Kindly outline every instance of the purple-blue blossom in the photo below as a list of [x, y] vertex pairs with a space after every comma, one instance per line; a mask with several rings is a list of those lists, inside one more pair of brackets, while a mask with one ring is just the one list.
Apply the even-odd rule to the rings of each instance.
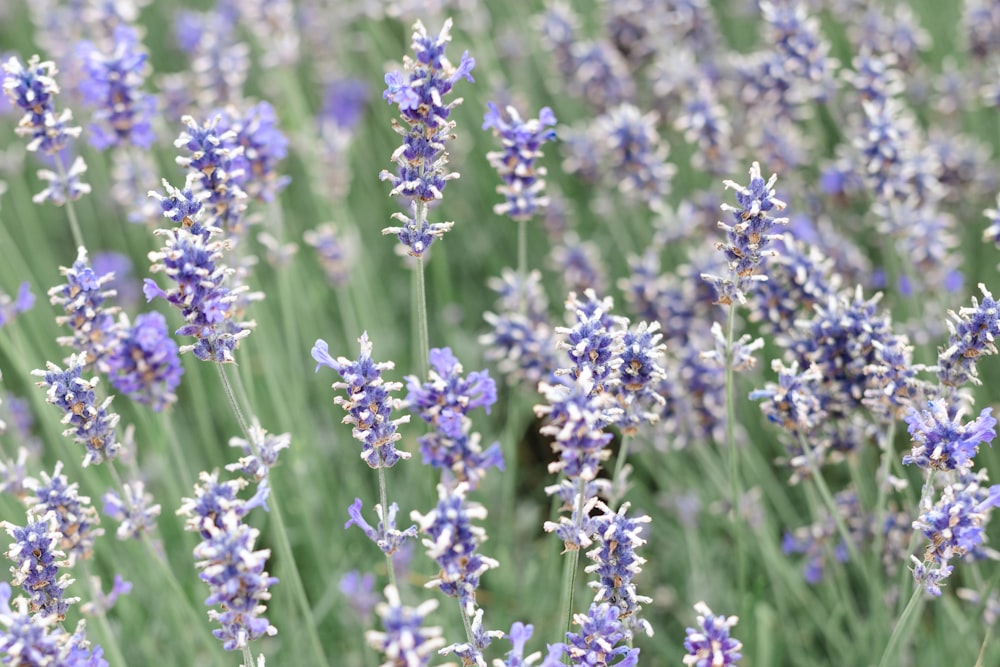
[[382, 631], [372, 630], [366, 632], [365, 637], [370, 646], [384, 655], [390, 665], [395, 664], [410, 667], [427, 667], [440, 648], [445, 644], [440, 626], [424, 626], [425, 619], [439, 606], [436, 599], [427, 600], [416, 607], [407, 607], [402, 604], [397, 589], [391, 585], [386, 587], [384, 592], [385, 600], [377, 605], [376, 611], [381, 620]]
[[271, 469], [277, 462], [280, 452], [290, 446], [292, 436], [288, 433], [276, 434], [269, 434], [266, 429], [262, 428], [258, 420], [254, 417], [248, 429], [249, 433], [249, 439], [237, 437], [231, 438], [229, 442], [230, 446], [240, 448], [242, 455], [238, 462], [226, 465], [226, 470], [238, 472], [250, 481], [259, 484], [267, 478]]
[[55, 527], [59, 538], [57, 543], [58, 549], [64, 553], [68, 567], [72, 567], [78, 561], [92, 557], [95, 538], [104, 534], [103, 529], [99, 528], [100, 519], [88, 496], [79, 496], [79, 485], [75, 482], [71, 484], [62, 472], [63, 463], [58, 460], [51, 475], [43, 471], [37, 484], [33, 484], [34, 495], [25, 499], [25, 503], [29, 508], [29, 514], [34, 517], [43, 517], [51, 512], [55, 519]]
[[55, 97], [61, 92], [55, 78], [58, 71], [52, 61], [41, 62], [36, 54], [26, 64], [12, 56], [3, 66], [4, 73], [3, 88], [8, 99], [24, 113], [16, 129], [17, 135], [29, 137], [27, 150], [31, 152], [39, 151], [49, 155], [58, 153], [68, 146], [81, 133], [81, 128], [69, 125], [73, 114], [67, 109], [57, 114], [55, 107]]
[[211, 608], [218, 605], [221, 609], [209, 609], [209, 619], [219, 623], [221, 628], [213, 630], [213, 635], [223, 641], [224, 650], [242, 650], [250, 641], [266, 635], [273, 636], [278, 631], [263, 615], [271, 595], [269, 589], [279, 581], [264, 570], [270, 549], [255, 549], [259, 531], [243, 522], [243, 517], [254, 507], [262, 504], [267, 488], [261, 484], [251, 500], [242, 500], [237, 495], [247, 483], [243, 478], [220, 483], [216, 472], [200, 474], [200, 484], [195, 487], [195, 498], [184, 498], [177, 514], [188, 517], [184, 529], [200, 534], [202, 541], [193, 549], [196, 566], [201, 570], [200, 579], [209, 585], [210, 594], [204, 603]]
[[100, 151], [111, 147], [132, 145], [147, 150], [156, 139], [151, 123], [156, 109], [155, 97], [143, 91], [148, 54], [142, 49], [136, 29], [122, 23], [114, 28], [111, 49], [106, 53], [90, 42], [83, 42], [78, 47], [77, 55], [82, 60], [85, 77], [79, 84], [85, 102], [94, 108], [94, 122], [89, 127], [91, 144]]
[[738, 206], [723, 204], [722, 210], [731, 214], [732, 225], [721, 221], [717, 225], [727, 233], [727, 242], [716, 245], [726, 258], [728, 273], [724, 276], [704, 274], [702, 278], [714, 285], [717, 291], [717, 302], [723, 304], [746, 303], [746, 293], [756, 281], [766, 280], [765, 276], [755, 274], [765, 257], [775, 253], [766, 249], [771, 242], [780, 239], [780, 235], [774, 233], [775, 226], [787, 224], [787, 218], [774, 218], [769, 213], [779, 212], [785, 208], [785, 203], [776, 198], [774, 186], [777, 176], [773, 174], [767, 182], [762, 178], [759, 164], [755, 161], [750, 168], [750, 180], [748, 186], [743, 186], [731, 181], [725, 181], [725, 187], [735, 189]]
[[161, 504], [153, 504], [153, 496], [146, 491], [144, 482], [137, 480], [124, 482], [121, 494], [114, 490], [109, 490], [102, 496], [103, 508], [104, 513], [114, 520], [119, 522], [119, 526], [116, 531], [116, 536], [118, 540], [139, 539], [147, 535], [152, 535], [156, 530], [156, 521], [161, 512]]
[[79, 599], [65, 597], [65, 590], [74, 580], [67, 574], [60, 575], [60, 569], [70, 565], [65, 553], [58, 547], [62, 537], [57, 526], [58, 519], [52, 511], [33, 521], [30, 513], [25, 526], [19, 526], [7, 521], [0, 523], [13, 540], [5, 555], [14, 563], [11, 572], [13, 585], [22, 587], [28, 598], [31, 611], [46, 616], [52, 616], [62, 621], [70, 605]]
[[191, 116], [184, 116], [182, 120], [186, 128], [174, 142], [175, 147], [184, 149], [184, 153], [176, 158], [177, 164], [186, 169], [192, 178], [186, 184], [203, 197], [203, 210], [207, 226], [220, 228], [231, 234], [240, 235], [244, 229], [244, 215], [247, 195], [241, 187], [247, 178], [244, 169], [245, 163], [239, 161], [244, 148], [236, 143], [237, 132], [226, 124], [226, 115], [220, 112], [210, 116], [204, 123], [200, 123]]
[[378, 517], [377, 527], [373, 527], [363, 518], [362, 511], [363, 504], [360, 498], [356, 498], [354, 502], [348, 509], [349, 519], [344, 525], [345, 529], [353, 525], [357, 526], [387, 555], [392, 555], [399, 551], [408, 540], [416, 538], [419, 530], [415, 524], [403, 530], [396, 529], [396, 517], [400, 507], [395, 503], [390, 504], [388, 512], [384, 512], [381, 504], [375, 505], [375, 511]]
[[566, 309], [571, 314], [572, 325], [568, 327], [555, 327], [555, 333], [562, 335], [558, 347], [567, 351], [571, 365], [568, 369], [562, 369], [556, 373], [567, 372], [572, 378], [579, 378], [586, 370], [593, 385], [592, 391], [599, 393], [615, 388], [619, 380], [618, 370], [622, 362], [623, 340], [628, 320], [610, 314], [614, 304], [610, 296], [600, 300], [593, 290], [587, 290], [581, 298], [572, 293], [566, 301]]
[[12, 299], [6, 294], [0, 291], [0, 328], [14, 321], [17, 316], [29, 310], [33, 307], [35, 301], [35, 297], [30, 288], [30, 283], [26, 281], [20, 284], [16, 297]]
[[503, 181], [497, 188], [497, 192], [505, 197], [504, 203], [494, 205], [494, 212], [498, 215], [507, 215], [516, 220], [527, 220], [548, 205], [548, 198], [544, 195], [546, 171], [544, 167], [536, 167], [536, 161], [542, 157], [541, 146], [556, 137], [555, 130], [550, 128], [557, 123], [555, 116], [549, 107], [542, 107], [537, 118], [524, 120], [513, 106], [508, 106], [504, 116], [493, 102], [489, 102], [482, 129], [493, 129], [494, 135], [500, 139], [503, 150], [486, 153], [488, 161], [497, 171]]
[[397, 103], [404, 125], [394, 120], [393, 128], [403, 139], [403, 144], [392, 153], [392, 160], [398, 166], [395, 175], [385, 169], [380, 175], [381, 180], [389, 180], [393, 186], [390, 194], [410, 203], [412, 217], [398, 212], [392, 217], [403, 224], [382, 229], [384, 234], [395, 234], [411, 255], [421, 258], [435, 239], [439, 238], [451, 227], [451, 223], [428, 223], [424, 204], [441, 198], [447, 181], [458, 177], [458, 173], [448, 172], [446, 144], [452, 139], [455, 124], [449, 117], [452, 109], [461, 102], [461, 98], [445, 102], [455, 83], [462, 77], [472, 81], [471, 71], [476, 61], [465, 51], [458, 66], [453, 66], [445, 55], [452, 23], [448, 18], [437, 37], [430, 36], [420, 21], [414, 23], [412, 45], [417, 59], [404, 58], [404, 72], [390, 72], [384, 77], [387, 87], [382, 97], [390, 103]]
[[903, 457], [903, 465], [914, 464], [923, 469], [952, 470], [959, 468], [970, 468], [981, 443], [990, 444], [996, 436], [995, 428], [997, 421], [991, 414], [992, 408], [984, 408], [976, 419], [964, 424], [961, 419], [962, 415], [951, 408], [945, 400], [929, 400], [927, 410], [920, 411], [911, 407], [904, 418], [914, 442], [911, 453]]
[[119, 323], [118, 341], [106, 360], [110, 382], [118, 391], [141, 403], [149, 405], [158, 412], [173, 404], [176, 400], [175, 390], [180, 382], [183, 371], [176, 343], [170, 338], [164, 316], [157, 312], [151, 312], [138, 315], [133, 326], [125, 316]]
[[528, 667], [539, 657], [540, 653], [525, 655], [524, 653], [527, 642], [532, 636], [535, 628], [531, 625], [518, 621], [513, 623], [509, 632], [503, 637], [512, 643], [512, 647], [502, 660], [495, 661], [495, 667]]
[[113, 354], [118, 343], [118, 326], [113, 316], [120, 310], [116, 306], [105, 305], [106, 301], [115, 297], [115, 291], [106, 287], [114, 278], [113, 274], [98, 275], [89, 265], [86, 248], [79, 246], [75, 263], [70, 268], [60, 267], [60, 272], [67, 281], [48, 290], [50, 304], [61, 307], [64, 314], [56, 316], [57, 324], [69, 327], [72, 335], [57, 337], [57, 342], [85, 355], [85, 366], [104, 372], [108, 371], [108, 356]]
[[486, 540], [486, 531], [481, 527], [473, 525], [472, 521], [486, 519], [487, 509], [478, 503], [468, 502], [465, 497], [469, 487], [463, 482], [450, 489], [444, 485], [438, 484], [438, 505], [426, 515], [413, 511], [410, 517], [419, 524], [420, 530], [426, 536], [422, 541], [429, 557], [437, 563], [440, 569], [438, 574], [424, 585], [431, 587], [437, 586], [446, 595], [457, 598], [466, 616], [472, 616], [476, 607], [476, 594], [482, 574], [499, 566], [497, 561], [478, 553], [478, 548]]
[[363, 574], [357, 570], [351, 570], [342, 576], [339, 583], [339, 588], [346, 600], [348, 605], [356, 614], [364, 626], [369, 626], [378, 600], [374, 590], [375, 576], [369, 572]]
[[641, 571], [646, 559], [638, 555], [636, 549], [647, 543], [642, 534], [648, 530], [644, 526], [652, 521], [647, 515], [629, 516], [630, 503], [624, 503], [616, 513], [601, 503], [596, 506], [605, 512], [596, 518], [593, 525], [595, 547], [586, 554], [593, 563], [585, 568], [585, 572], [597, 576], [587, 584], [595, 591], [594, 603], [610, 603], [618, 612], [618, 616], [630, 635], [638, 630], [649, 636], [653, 634], [652, 626], [639, 615], [643, 604], [651, 604], [652, 598], [638, 594], [633, 580]]
[[28, 600], [23, 597], [12, 599], [11, 585], [0, 581], [0, 651], [4, 664], [31, 666], [40, 665], [58, 665], [62, 667], [108, 667], [108, 663], [103, 659], [103, 650], [98, 645], [92, 648], [86, 639], [82, 620], [73, 634], [64, 629], [60, 619], [53, 615], [35, 613], [30, 610]]
[[973, 296], [971, 307], [961, 308], [958, 313], [950, 312], [951, 318], [946, 322], [950, 333], [946, 348], [938, 350], [938, 379], [942, 384], [952, 387], [958, 387], [966, 383], [981, 384], [978, 373], [977, 364], [979, 356], [997, 354], [997, 348], [994, 340], [1000, 333], [1000, 308], [990, 292], [981, 282], [979, 286], [983, 294], [982, 302]]
[[683, 664], [695, 667], [726, 667], [736, 664], [742, 657], [742, 642], [730, 636], [730, 632], [739, 620], [736, 616], [723, 617], [714, 615], [709, 607], [703, 602], [697, 602], [694, 607], [697, 614], [698, 627], [686, 629], [685, 649], [689, 652], [683, 658]]
[[[580, 627], [577, 631], [566, 632], [566, 643], [550, 646], [550, 653], [540, 667], [563, 664], [554, 659], [552, 655], [568, 657], [571, 665], [615, 665], [615, 667], [637, 667], [640, 649], [630, 647], [627, 642], [630, 636], [618, 616], [618, 609], [611, 604], [593, 602], [586, 613], [573, 614], [573, 623]], [[555, 646], [560, 648], [562, 652], [552, 653]]]
[[48, 361], [46, 370], [36, 370], [31, 373], [42, 378], [38, 385], [47, 388], [46, 401], [61, 409], [64, 413], [62, 424], [69, 426], [63, 433], [86, 447], [83, 466], [115, 459], [121, 451], [121, 446], [116, 437], [115, 429], [120, 417], [109, 410], [112, 397], [108, 397], [102, 403], [97, 403], [96, 395], [97, 377], [87, 381], [82, 375], [85, 364], [84, 354], [70, 356], [65, 370]]
[[278, 163], [287, 156], [288, 140], [281, 131], [274, 108], [268, 102], [261, 102], [238, 113], [231, 109], [222, 115], [218, 129], [221, 137], [228, 137], [232, 155], [231, 173], [241, 189], [252, 199], [269, 202], [288, 184], [290, 178], [277, 172]]
[[399, 407], [400, 400], [392, 398], [392, 393], [400, 390], [403, 384], [396, 382], [387, 382], [382, 379], [382, 372], [394, 368], [393, 362], [375, 362], [371, 359], [372, 345], [365, 331], [359, 339], [361, 353], [357, 360], [352, 361], [342, 357], [335, 360], [330, 356], [327, 343], [321, 339], [317, 340], [311, 352], [312, 357], [317, 362], [316, 371], [322, 366], [327, 366], [338, 372], [344, 381], [332, 384], [334, 390], [347, 390], [347, 398], [336, 396], [333, 402], [349, 413], [343, 422], [352, 424], [352, 436], [363, 444], [361, 457], [372, 468], [392, 467], [398, 460], [409, 458], [410, 453], [397, 451], [393, 444], [402, 437], [397, 431], [398, 425], [409, 421], [409, 414], [391, 420], [392, 411]]

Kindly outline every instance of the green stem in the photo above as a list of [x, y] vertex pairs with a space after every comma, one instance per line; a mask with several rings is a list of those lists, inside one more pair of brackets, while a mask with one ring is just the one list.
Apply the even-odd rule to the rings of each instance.
[[618, 455], [616, 459], [615, 467], [612, 478], [612, 493], [611, 495], [612, 509], [615, 509], [624, 495], [625, 490], [623, 487], [619, 490], [619, 485], [623, 485], [624, 481], [622, 477], [628, 453], [630, 439], [626, 435], [622, 435], [621, 442]]
[[[387, 485], [385, 471], [384, 467], [378, 467], [379, 494], [380, 502], [383, 515], [383, 521], [388, 516]], [[390, 586], [396, 587], [396, 577], [393, 560], [391, 554], [386, 554], [387, 574]]]
[[895, 439], [896, 423], [894, 419], [886, 431], [884, 444], [882, 448], [882, 458], [876, 481], [878, 486], [874, 513], [876, 518], [875, 531], [874, 551], [876, 568], [874, 571], [878, 572], [878, 564], [880, 563], [884, 540], [884, 523], [887, 510], [887, 501], [889, 484], [888, 480], [891, 463], [894, 453], [893, 444]]
[[[65, 204], [70, 227], [74, 242], [77, 248], [85, 246], [80, 226], [78, 220], [73, 202], [69, 197]], [[55, 155], [55, 163], [59, 176], [63, 183], [68, 183], [67, 173], [61, 155], [57, 153]]]
[[525, 286], [527, 275], [527, 219], [519, 219], [517, 222], [518, 227], [517, 246], [517, 267], [519, 283], [519, 313], [526, 316], [527, 306], [527, 298]]
[[879, 667], [887, 667], [892, 664], [898, 664], [898, 650], [901, 644], [912, 632], [910, 628], [910, 620], [922, 606], [923, 598], [922, 594], [923, 590], [922, 586], [917, 586], [895, 626], [880, 660]]
[[[424, 259], [421, 255], [417, 260], [417, 265], [415, 273], [416, 287], [416, 320], [415, 325], [419, 350], [418, 357], [420, 361], [419, 371], [422, 378], [426, 378], [429, 371], [429, 342], [428, 319], [424, 270]], [[423, 224], [426, 217], [426, 204], [418, 201], [415, 207], [416, 223], [418, 227]]]
[[244, 667], [255, 667], [255, 665], [252, 654], [249, 647], [249, 643], [244, 645], [242, 650], [243, 654]]
[[[562, 614], [560, 618], [564, 619], [566, 633], [570, 630], [572, 618], [577, 573], [579, 561], [580, 550], [578, 546], [569, 551], [564, 563], [564, 570], [562, 600]], [[577, 480], [576, 507], [576, 532], [578, 535], [582, 527], [584, 504], [584, 497], [585, 483], [582, 477]]]
[[734, 388], [735, 382], [733, 366], [733, 345], [735, 325], [735, 307], [731, 304], [728, 311], [727, 324], [725, 362], [726, 439], [729, 459], [729, 471], [732, 511], [731, 520], [736, 524], [738, 519], [738, 506], [741, 495], [741, 487], [739, 471], [739, 458], [735, 440], [735, 407]]
[[[113, 631], [108, 621], [106, 611], [102, 604], [94, 604], [98, 624], [104, 637], [101, 647], [108, 655], [110, 665], [126, 667], [127, 663], [122, 655]], [[101, 594], [99, 578], [92, 577], [88, 560], [81, 563], [84, 576], [91, 588], [91, 596], [96, 599]]]

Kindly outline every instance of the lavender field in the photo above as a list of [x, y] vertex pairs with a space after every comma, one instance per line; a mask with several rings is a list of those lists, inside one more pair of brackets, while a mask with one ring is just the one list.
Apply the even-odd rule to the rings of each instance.
[[0, 664], [31, 666], [181, 666], [510, 667], [999, 665], [1000, 557], [989, 519], [1000, 498], [996, 436], [1000, 272], [1000, 1], [627, 0], [488, 3], [481, 0], [187, 0], [9, 0], [0, 4], [0, 549]]

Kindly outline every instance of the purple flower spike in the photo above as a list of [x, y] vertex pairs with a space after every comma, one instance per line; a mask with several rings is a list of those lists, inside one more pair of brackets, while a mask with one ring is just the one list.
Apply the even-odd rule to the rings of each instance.
[[441, 627], [424, 627], [424, 620], [438, 607], [437, 600], [427, 600], [416, 608], [404, 607], [401, 602], [398, 591], [392, 586], [387, 586], [384, 592], [386, 600], [377, 606], [376, 610], [382, 621], [383, 631], [368, 631], [365, 636], [371, 646], [385, 655], [389, 662], [410, 667], [427, 667], [439, 648], [444, 646]]
[[683, 664], [695, 667], [726, 667], [736, 664], [742, 657], [741, 653], [742, 643], [730, 636], [730, 630], [738, 621], [737, 616], [717, 617], [704, 602], [698, 602], [694, 607], [697, 613], [698, 628], [687, 628], [687, 635], [684, 644], [689, 654], [683, 657]]
[[556, 138], [555, 130], [550, 128], [558, 122], [549, 107], [542, 108], [537, 119], [523, 120], [515, 108], [508, 105], [505, 118], [495, 104], [491, 102], [487, 104], [489, 109], [485, 115], [482, 129], [492, 129], [502, 144], [504, 150], [487, 153], [487, 159], [501, 177], [504, 183], [497, 187], [497, 192], [505, 196], [506, 202], [494, 206], [494, 212], [498, 215], [507, 215], [516, 220], [530, 219], [536, 212], [548, 206], [548, 199], [544, 194], [546, 169], [534, 165], [542, 156], [541, 145]]
[[908, 430], [914, 441], [914, 446], [910, 454], [903, 457], [903, 465], [914, 464], [923, 469], [952, 470], [959, 468], [971, 469], [973, 459], [982, 443], [990, 444], [995, 437], [997, 420], [991, 416], [992, 408], [984, 408], [976, 419], [967, 424], [961, 424], [961, 414], [953, 414], [944, 400], [928, 401], [928, 410], [920, 412], [911, 407], [904, 419], [909, 426]]
[[391, 555], [397, 552], [405, 543], [409, 539], [415, 538], [418, 534], [416, 525], [412, 525], [403, 531], [396, 529], [396, 518], [399, 509], [397, 503], [392, 503], [389, 508], [388, 513], [384, 513], [381, 505], [376, 505], [375, 510], [379, 518], [377, 528], [371, 526], [364, 518], [361, 512], [363, 505], [361, 499], [357, 498], [348, 509], [349, 519], [345, 524], [344, 529], [348, 528], [352, 525], [357, 525], [386, 555]]

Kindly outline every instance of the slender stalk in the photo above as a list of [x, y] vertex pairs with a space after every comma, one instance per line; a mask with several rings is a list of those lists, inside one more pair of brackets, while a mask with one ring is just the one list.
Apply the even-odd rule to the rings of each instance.
[[[416, 320], [414, 324], [419, 348], [419, 367], [420, 377], [427, 377], [429, 370], [429, 342], [428, 319], [424, 270], [424, 259], [422, 255], [418, 259], [414, 277], [416, 282]], [[418, 201], [415, 207], [416, 225], [421, 226], [426, 217], [426, 204]]]
[[898, 650], [903, 641], [912, 633], [910, 620], [923, 605], [922, 586], [916, 586], [910, 599], [898, 620], [888, 641], [879, 663], [879, 667], [887, 667], [898, 662]]
[[630, 441], [628, 436], [623, 435], [621, 439], [621, 443], [618, 455], [616, 459], [615, 468], [611, 479], [612, 483], [612, 509], [616, 509], [619, 502], [624, 495], [624, 487], [619, 491], [619, 484], [623, 484], [622, 476], [625, 466], [625, 462], [627, 458], [629, 445]]
[[[109, 656], [109, 665], [126, 667], [127, 663], [121, 653], [115, 635], [107, 618], [106, 610], [100, 605], [95, 605], [97, 621], [105, 640], [100, 646]], [[84, 576], [91, 587], [91, 594], [95, 599], [101, 592], [99, 583], [95, 584], [90, 570], [89, 561], [83, 561], [81, 564]]]
[[737, 523], [737, 509], [741, 494], [741, 488], [738, 452], [735, 441], [735, 405], [734, 388], [735, 382], [733, 366], [733, 345], [735, 325], [735, 308], [731, 303], [728, 310], [725, 361], [726, 441], [729, 459], [729, 470], [732, 510], [731, 521]]
[[242, 650], [243, 654], [244, 667], [254, 667], [254, 662], [252, 654], [249, 647], [249, 642], [243, 646]]
[[798, 432], [798, 440], [810, 470], [811, 476], [823, 502], [835, 523], [838, 533], [845, 544], [852, 560], [861, 565], [863, 572], [867, 574], [867, 569], [861, 563], [857, 548], [838, 509], [834, 498], [820, 471], [812, 451], [803, 434]]
[[517, 245], [517, 270], [520, 289], [519, 302], [519, 314], [526, 315], [527, 307], [527, 296], [524, 287], [527, 275], [527, 219], [522, 218], [517, 221], [518, 228]]
[[[564, 570], [562, 598], [562, 614], [560, 618], [564, 619], [564, 626], [566, 633], [570, 630], [573, 612], [576, 581], [580, 552], [580, 548], [575, 548], [569, 551], [564, 563]], [[577, 535], [582, 528], [584, 505], [584, 497], [585, 483], [582, 477], [577, 480], [576, 509], [576, 529]]]
[[[81, 230], [73, 202], [68, 196], [65, 204], [70, 227], [74, 242], [77, 248], [85, 246]], [[54, 161], [60, 178], [66, 184], [68, 179], [61, 155], [56, 152]]]
[[[378, 467], [379, 494], [380, 502], [383, 514], [383, 518], [387, 516], [388, 511], [387, 490], [386, 476], [384, 467]], [[385, 554], [386, 559], [387, 573], [389, 584], [396, 588], [397, 583], [393, 560], [391, 554]]]
[[240, 406], [233, 389], [233, 386], [222, 364], [216, 362], [214, 365], [217, 370], [223, 385], [224, 391], [231, 408], [235, 415], [242, 431], [248, 442], [252, 441], [249, 430], [247, 421], [243, 411]]
[[874, 551], [876, 564], [880, 561], [884, 540], [884, 530], [883, 526], [887, 510], [886, 506], [888, 493], [888, 478], [892, 459], [894, 455], [893, 445], [896, 429], [896, 424], [894, 420], [889, 426], [885, 434], [881, 463], [877, 479], [877, 496], [874, 511], [876, 520], [875, 529]]

